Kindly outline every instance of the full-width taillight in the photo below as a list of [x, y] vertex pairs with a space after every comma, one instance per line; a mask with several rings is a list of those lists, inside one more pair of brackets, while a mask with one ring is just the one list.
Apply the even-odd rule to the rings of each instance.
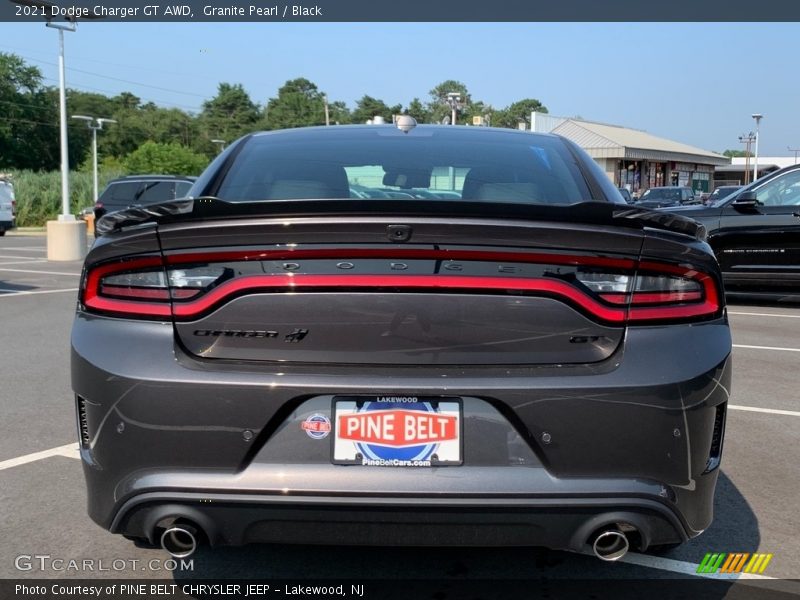
[[[151, 256], [103, 264], [88, 270], [82, 297], [86, 309], [119, 315], [182, 320], [196, 319], [236, 297], [254, 293], [307, 292], [353, 290], [369, 292], [502, 294], [547, 296], [561, 300], [597, 321], [618, 325], [711, 318], [721, 313], [722, 298], [716, 278], [691, 266], [588, 255], [473, 250], [373, 249], [285, 249], [176, 254], [167, 257]], [[409, 267], [419, 260], [418, 269]], [[365, 265], [355, 273], [356, 265]]]

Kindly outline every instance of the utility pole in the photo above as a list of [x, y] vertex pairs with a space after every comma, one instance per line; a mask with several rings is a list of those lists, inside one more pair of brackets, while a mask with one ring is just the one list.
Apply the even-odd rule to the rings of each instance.
[[790, 146], [786, 146], [789, 151], [794, 153], [794, 164], [797, 164], [798, 158], [798, 153], [800, 153], [800, 148], [794, 149], [796, 148], [791, 148]]
[[744, 185], [748, 184], [750, 180], [750, 152], [751, 146], [756, 139], [756, 135], [752, 131], [747, 134], [739, 136], [739, 142], [745, 144], [746, 148], [745, 152], [746, 154], [745, 177]]
[[98, 181], [98, 163], [97, 140], [97, 131], [103, 129], [104, 123], [117, 123], [116, 120], [108, 118], [96, 118], [92, 116], [80, 115], [73, 115], [71, 118], [86, 121], [88, 126], [92, 131], [92, 145], [93, 167], [93, 200], [96, 204], [99, 196]]
[[329, 107], [327, 94], [324, 94], [323, 97], [324, 103], [325, 121], [325, 125], [329, 127], [330, 123]]
[[763, 117], [763, 115], [759, 113], [756, 113], [751, 115], [756, 122], [755, 143], [755, 157], [754, 162], [753, 181], [756, 181], [758, 178], [758, 171], [759, 149], [760, 127], [760, 121]]

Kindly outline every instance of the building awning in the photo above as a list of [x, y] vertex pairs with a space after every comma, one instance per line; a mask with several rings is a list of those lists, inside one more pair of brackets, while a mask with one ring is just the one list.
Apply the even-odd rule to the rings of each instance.
[[[751, 170], [755, 167], [752, 161], [749, 166], [742, 164], [719, 166], [715, 168], [715, 172], [743, 172], [746, 170]], [[771, 171], [778, 170], [780, 167], [774, 164], [763, 164], [759, 163], [758, 168], [759, 171]]]

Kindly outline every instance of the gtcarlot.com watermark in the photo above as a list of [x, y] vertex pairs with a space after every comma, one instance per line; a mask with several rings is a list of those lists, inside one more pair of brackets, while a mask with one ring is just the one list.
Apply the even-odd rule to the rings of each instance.
[[21, 554], [16, 557], [14, 563], [16, 569], [20, 571], [62, 572], [86, 573], [136, 571], [194, 571], [193, 559], [151, 559], [147, 560], [114, 558], [110, 559], [105, 558], [99, 559], [91, 558], [71, 559], [56, 557], [46, 554]]

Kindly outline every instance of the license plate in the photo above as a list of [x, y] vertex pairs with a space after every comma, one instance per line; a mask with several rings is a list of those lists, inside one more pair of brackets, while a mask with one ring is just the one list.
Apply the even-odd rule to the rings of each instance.
[[355, 464], [367, 466], [414, 467], [449, 466], [463, 464], [462, 402], [459, 398], [400, 396], [381, 396], [338, 396], [333, 398], [333, 410], [332, 463], [337, 464]]

